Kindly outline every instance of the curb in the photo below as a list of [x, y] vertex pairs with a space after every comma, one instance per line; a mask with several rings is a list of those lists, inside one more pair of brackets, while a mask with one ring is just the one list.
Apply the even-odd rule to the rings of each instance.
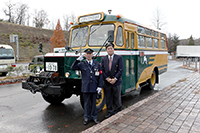
[[81, 132], [84, 133], [92, 133], [98, 131], [100, 129], [101, 129], [107, 125], [113, 122], [121, 117], [122, 117], [126, 114], [142, 105], [147, 102], [155, 98], [161, 94], [162, 93], [170, 89], [171, 89], [171, 87], [175, 86], [177, 83], [182, 81], [183, 80], [196, 74], [198, 72], [194, 72], [194, 73], [184, 78], [183, 78], [175, 83], [171, 84], [170, 86], [166, 87], [162, 90], [156, 93], [151, 96], [147, 97], [149, 98], [144, 99], [141, 101], [140, 101], [125, 109], [115, 115], [114, 115], [109, 118], [104, 120], [100, 123], [89, 128]]
[[21, 83], [22, 81], [28, 79], [26, 78], [19, 78], [15, 79], [9, 79], [0, 81], [0, 85], [5, 85], [17, 83]]

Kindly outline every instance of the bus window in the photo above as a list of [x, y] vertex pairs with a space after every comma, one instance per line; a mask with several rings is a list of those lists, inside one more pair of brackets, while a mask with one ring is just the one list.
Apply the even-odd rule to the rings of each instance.
[[148, 37], [146, 37], [147, 44], [147, 48], [152, 48], [152, 38]]
[[145, 48], [145, 37], [143, 36], [138, 35], [138, 47], [141, 48]]
[[127, 58], [126, 63], [126, 76], [129, 76], [129, 60]]
[[165, 49], [165, 41], [163, 40], [161, 40], [161, 48], [164, 49]]
[[105, 25], [95, 25], [91, 26], [90, 30], [89, 45], [90, 46], [102, 46], [102, 45], [107, 38], [108, 37], [107, 34], [109, 30], [113, 30], [114, 32], [114, 25], [112, 24], [109, 24]]
[[134, 48], [134, 33], [131, 33], [131, 48]]
[[146, 34], [152, 36], [152, 30], [146, 29]]
[[126, 43], [126, 48], [129, 48], [129, 32], [127, 32]]
[[116, 44], [116, 45], [121, 46], [123, 46], [123, 31], [121, 26], [119, 26], [117, 31]]
[[88, 30], [88, 26], [84, 26], [86, 27], [82, 27], [74, 29], [73, 29], [71, 37], [71, 42], [70, 46], [72, 47], [76, 47], [85, 46], [87, 42]]
[[158, 32], [154, 31], [154, 36], [157, 37], [158, 37]]
[[141, 27], [138, 26], [138, 33], [145, 34], [145, 28]]
[[133, 76], [134, 72], [134, 59], [131, 59], [131, 73]]
[[165, 35], [163, 34], [161, 34], [161, 38], [164, 39], [165, 39]]
[[158, 39], [155, 39], [154, 37], [154, 48], [157, 49], [159, 48], [158, 43]]

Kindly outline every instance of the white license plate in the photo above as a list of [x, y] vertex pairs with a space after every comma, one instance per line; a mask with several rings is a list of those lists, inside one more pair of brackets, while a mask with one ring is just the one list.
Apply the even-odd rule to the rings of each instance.
[[46, 62], [46, 71], [58, 71], [58, 67], [57, 62]]

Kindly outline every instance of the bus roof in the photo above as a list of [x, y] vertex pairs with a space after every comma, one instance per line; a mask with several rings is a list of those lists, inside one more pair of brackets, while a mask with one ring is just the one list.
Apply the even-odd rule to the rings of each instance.
[[108, 21], [106, 22], [111, 21], [117, 21], [123, 23], [128, 23], [138, 26], [142, 27], [162, 33], [162, 31], [148, 26], [146, 26], [143, 24], [137, 22], [133, 20], [129, 19], [126, 18], [121, 15], [117, 15], [107, 14], [103, 12], [98, 12], [96, 13], [88, 14], [79, 16], [77, 19], [77, 23], [73, 26], [75, 26], [87, 23], [96, 22], [100, 22], [104, 21], [104, 22]]

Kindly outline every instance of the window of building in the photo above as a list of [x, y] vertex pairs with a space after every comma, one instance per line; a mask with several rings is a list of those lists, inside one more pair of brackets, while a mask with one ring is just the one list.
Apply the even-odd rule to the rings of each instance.
[[134, 33], [131, 33], [131, 48], [135, 48], [134, 45]]
[[146, 37], [147, 44], [147, 48], [152, 48], [152, 38], [148, 37]]
[[138, 47], [141, 48], [145, 48], [145, 37], [143, 36], [138, 35]]
[[121, 46], [123, 46], [123, 31], [121, 26], [119, 26], [117, 31], [116, 44], [116, 45]]
[[159, 47], [158, 39], [154, 39], [154, 48], [156, 49], [160, 48]]

